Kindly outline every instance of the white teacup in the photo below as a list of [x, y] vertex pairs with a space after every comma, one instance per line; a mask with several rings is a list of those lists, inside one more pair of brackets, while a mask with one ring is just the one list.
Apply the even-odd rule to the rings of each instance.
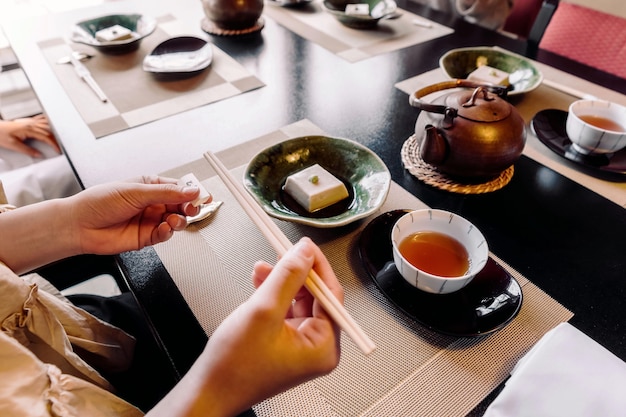
[[570, 105], [566, 123], [566, 132], [572, 143], [572, 148], [581, 154], [600, 154], [613, 153], [626, 147], [626, 107], [610, 102], [602, 100], [578, 100]]
[[[453, 213], [441, 210], [431, 209], [425, 209], [409, 212], [401, 217], [394, 225], [391, 236], [392, 240], [394, 263], [400, 273], [407, 282], [421, 290], [431, 293], [444, 294], [460, 290], [468, 284], [483, 268], [487, 262], [489, 254], [488, 245], [482, 233], [475, 226], [465, 219]], [[404, 240], [418, 232], [438, 232], [454, 239], [464, 247], [467, 253], [468, 267], [457, 275], [451, 276], [436, 275], [419, 268], [412, 264], [401, 252], [400, 245]]]

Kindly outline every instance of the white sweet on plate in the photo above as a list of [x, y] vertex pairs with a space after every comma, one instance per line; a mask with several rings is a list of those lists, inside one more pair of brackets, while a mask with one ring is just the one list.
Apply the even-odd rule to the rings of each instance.
[[362, 15], [367, 16], [371, 13], [370, 12], [369, 4], [363, 3], [359, 4], [347, 4], [345, 8], [345, 13], [349, 15]]
[[509, 85], [509, 73], [486, 65], [481, 65], [468, 75], [468, 80], [490, 83], [491, 84], [507, 86]]
[[327, 207], [340, 201], [348, 197], [348, 192], [343, 182], [338, 179], [317, 163], [288, 177], [284, 186], [284, 190], [290, 195], [304, 208], [311, 212]]
[[200, 189], [200, 194], [192, 203], [193, 206], [196, 207], [207, 202], [211, 196], [211, 195], [200, 182], [196, 176], [192, 173], [190, 173], [185, 175], [178, 180], [178, 185], [195, 186]]
[[98, 41], [105, 42], [109, 42], [125, 40], [130, 39], [134, 36], [131, 30], [120, 25], [116, 24], [116, 25], [106, 28], [100, 30], [95, 33], [95, 37]]

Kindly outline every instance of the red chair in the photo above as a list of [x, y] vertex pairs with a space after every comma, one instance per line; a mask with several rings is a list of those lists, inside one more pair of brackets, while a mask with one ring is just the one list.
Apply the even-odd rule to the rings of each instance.
[[511, 13], [503, 27], [503, 31], [512, 34], [521, 39], [526, 39], [527, 43], [526, 55], [532, 58], [536, 57], [538, 46], [551, 19], [559, 5], [559, 0], [516, 0]]
[[516, 35], [517, 37], [527, 39], [535, 21], [542, 7], [543, 0], [515, 0], [513, 8], [502, 29], [506, 32]]
[[561, 1], [539, 43], [539, 48], [552, 52], [626, 79], [626, 19], [585, 7]]

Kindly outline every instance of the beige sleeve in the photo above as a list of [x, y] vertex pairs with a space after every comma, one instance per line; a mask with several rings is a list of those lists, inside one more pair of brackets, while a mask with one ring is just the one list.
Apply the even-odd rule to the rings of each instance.
[[81, 309], [52, 295], [40, 290], [36, 284], [29, 284], [4, 265], [0, 263], [0, 331], [19, 342], [43, 362], [53, 364], [64, 373], [76, 376], [111, 391], [111, 385], [94, 369], [94, 365], [106, 367], [114, 371], [126, 369], [130, 364], [134, 350], [135, 340], [123, 331], [100, 320]]
[[28, 349], [4, 332], [0, 332], [0, 416], [38, 417], [141, 417], [143, 413], [128, 403], [109, 392], [89, 382], [64, 373], [55, 365], [43, 363]]

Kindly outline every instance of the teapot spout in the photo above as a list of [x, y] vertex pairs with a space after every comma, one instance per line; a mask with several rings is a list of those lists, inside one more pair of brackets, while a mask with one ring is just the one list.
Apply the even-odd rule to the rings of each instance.
[[449, 153], [449, 146], [446, 139], [436, 127], [430, 124], [425, 126], [425, 136], [422, 141], [420, 147], [420, 155], [425, 162], [435, 166], [439, 166], [443, 164]]

